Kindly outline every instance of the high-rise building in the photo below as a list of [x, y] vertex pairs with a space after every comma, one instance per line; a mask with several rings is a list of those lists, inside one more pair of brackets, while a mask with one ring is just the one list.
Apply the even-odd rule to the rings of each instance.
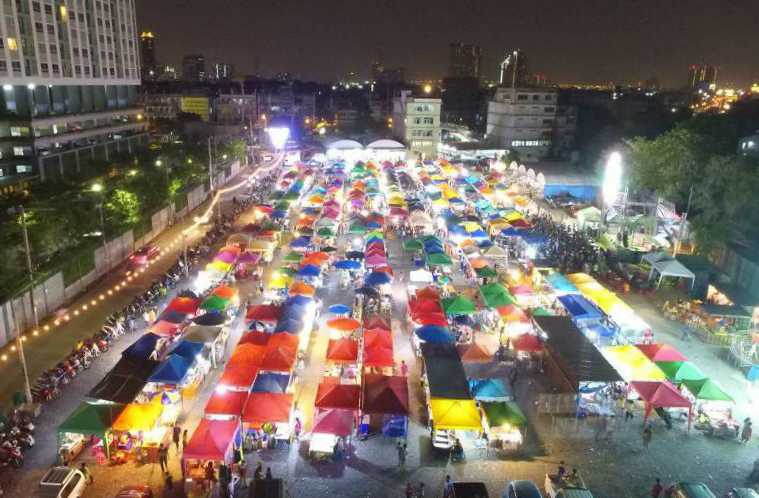
[[192, 54], [183, 56], [182, 65], [182, 78], [187, 81], [202, 81], [206, 79], [205, 56], [198, 54]]
[[157, 78], [157, 63], [155, 51], [155, 37], [153, 33], [149, 31], [145, 31], [140, 34], [140, 48], [141, 60], [142, 78], [148, 80]]
[[482, 56], [480, 46], [458, 42], [456, 43], [451, 43], [449, 47], [449, 67], [448, 76], [454, 78], [474, 78], [479, 79], [481, 75], [481, 64]]
[[527, 59], [524, 53], [520, 50], [514, 50], [506, 55], [500, 65], [499, 86], [511, 87], [514, 88], [528, 86], [529, 82], [529, 76], [527, 66]]
[[0, 190], [7, 190], [6, 184], [17, 182], [20, 176], [39, 175], [42, 179], [65, 175], [68, 170], [79, 170], [81, 162], [91, 158], [107, 158], [117, 151], [127, 151], [146, 138], [142, 110], [136, 105], [140, 82], [139, 57], [134, 0], [52, 2], [48, 1], [25, 0], [0, 3], [1, 32], [0, 45], [0, 138]]
[[701, 89], [706, 90], [713, 86], [716, 86], [717, 80], [718, 69], [717, 67], [704, 64], [698, 64], [689, 66], [689, 76], [688, 85], [690, 89], [695, 90]]
[[228, 80], [232, 79], [234, 71], [233, 65], [225, 63], [215, 63], [213, 69], [213, 77], [217, 80], [221, 81]]
[[392, 127], [394, 136], [403, 141], [414, 156], [422, 155], [428, 158], [436, 158], [438, 147], [441, 136], [441, 98], [415, 97], [411, 90], [402, 90], [393, 101]]
[[384, 72], [384, 66], [380, 61], [375, 61], [371, 66], [370, 70], [371, 76], [372, 81], [380, 81]]

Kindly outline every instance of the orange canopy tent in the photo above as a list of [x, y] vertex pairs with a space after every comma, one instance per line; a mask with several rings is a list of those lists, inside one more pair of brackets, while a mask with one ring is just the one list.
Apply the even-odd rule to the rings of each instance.
[[237, 290], [231, 287], [224, 285], [222, 285], [217, 287], [212, 291], [212, 295], [218, 296], [224, 299], [231, 299], [237, 294]]
[[391, 330], [390, 322], [384, 318], [378, 315], [374, 315], [364, 320], [364, 329], [376, 329]]
[[380, 347], [393, 348], [393, 343], [391, 333], [387, 330], [379, 329], [364, 330], [364, 348], [370, 348], [380, 346]]
[[358, 345], [357, 341], [350, 339], [339, 339], [333, 340], [329, 340], [326, 357], [328, 361], [339, 363], [353, 363], [357, 362], [358, 354]]
[[244, 344], [250, 344], [262, 346], [266, 345], [272, 336], [272, 334], [262, 332], [252, 331], [243, 334], [237, 346]]
[[253, 392], [249, 396], [243, 410], [242, 421], [255, 427], [259, 427], [266, 423], [288, 423], [290, 419], [290, 413], [293, 400], [291, 394], [260, 392]]
[[461, 361], [465, 363], [490, 363], [493, 359], [493, 355], [484, 345], [480, 344], [475, 341], [472, 344], [465, 347], [461, 355]]
[[296, 281], [290, 286], [289, 291], [289, 295], [293, 296], [294, 295], [312, 296], [316, 293], [314, 287], [302, 281]]
[[361, 324], [357, 320], [350, 318], [334, 318], [327, 322], [328, 327], [347, 332], [355, 330], [359, 328]]
[[221, 386], [241, 390], [249, 390], [253, 384], [259, 369], [258, 365], [248, 364], [242, 362], [234, 363], [231, 360], [227, 365], [218, 383]]
[[440, 300], [440, 292], [438, 288], [428, 286], [422, 289], [418, 289], [415, 294], [417, 299], [421, 300], [425, 299]]
[[356, 384], [323, 383], [318, 386], [315, 403], [316, 408], [332, 408], [352, 410], [357, 410], [359, 407], [359, 400], [361, 392], [361, 387]]

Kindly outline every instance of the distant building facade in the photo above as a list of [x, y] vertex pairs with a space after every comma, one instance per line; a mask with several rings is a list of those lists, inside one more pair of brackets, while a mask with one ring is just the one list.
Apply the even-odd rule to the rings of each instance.
[[158, 75], [158, 71], [155, 47], [155, 37], [153, 33], [149, 31], [143, 31], [140, 35], [139, 41], [140, 45], [141, 65], [142, 79], [148, 80], [151, 79], [155, 79]]
[[393, 135], [405, 143], [411, 154], [432, 158], [436, 157], [441, 135], [441, 100], [437, 98], [425, 98], [415, 97], [410, 90], [403, 90], [393, 101]]
[[449, 44], [449, 65], [448, 76], [452, 78], [470, 78], [479, 79], [481, 75], [482, 52], [480, 46], [458, 42]]
[[697, 64], [689, 66], [688, 79], [688, 87], [692, 90], [707, 90], [711, 87], [715, 87], [717, 83], [718, 70], [717, 67], [705, 64]]
[[576, 108], [572, 106], [558, 106], [558, 93], [555, 89], [532, 88], [503, 88], [498, 88], [493, 98], [488, 103], [486, 134], [486, 141], [497, 146], [512, 149], [518, 152], [524, 161], [536, 161], [554, 155], [562, 155], [571, 145], [576, 127]]
[[196, 82], [205, 80], [207, 75], [206, 73], [205, 58], [203, 55], [195, 54], [191, 54], [183, 56], [182, 65], [182, 78], [186, 81]]
[[31, 176], [38, 176], [42, 179], [65, 176], [67, 171], [78, 171], [85, 160], [108, 157], [116, 152], [129, 150], [147, 139], [142, 112], [137, 101], [140, 78], [138, 42], [134, 0], [112, 0], [107, 2], [58, 2], [24, 1], [0, 3], [0, 15], [3, 19], [0, 52], [0, 138], [0, 192], [7, 192], [12, 185]]
[[224, 63], [216, 63], [213, 67], [213, 75], [214, 79], [221, 81], [232, 80], [234, 72], [234, 68], [232, 64]]

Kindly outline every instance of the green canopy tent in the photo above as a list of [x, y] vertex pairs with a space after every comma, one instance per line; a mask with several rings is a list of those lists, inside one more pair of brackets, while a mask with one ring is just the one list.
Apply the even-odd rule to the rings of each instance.
[[480, 268], [475, 269], [475, 272], [479, 278], [494, 278], [498, 276], [496, 270], [489, 266], [485, 266]]
[[281, 274], [287, 275], [292, 277], [296, 275], [297, 274], [297, 270], [291, 267], [283, 266], [278, 268], [276, 271], [277, 271]]
[[410, 252], [418, 251], [422, 251], [424, 247], [422, 242], [417, 239], [412, 239], [404, 242], [403, 249]]
[[109, 403], [94, 403], [82, 402], [58, 428], [57, 432], [58, 436], [58, 445], [60, 448], [61, 435], [67, 433], [80, 434], [86, 436], [94, 436], [101, 439], [106, 453], [106, 457], [110, 458], [109, 451], [109, 447], [107, 443], [107, 435], [116, 419], [124, 409], [124, 405]]
[[283, 197], [284, 200], [290, 201], [294, 201], [298, 199], [300, 195], [299, 193], [292, 191], [288, 191]]
[[324, 227], [317, 230], [317, 235], [321, 237], [333, 237], [335, 234], [334, 230], [328, 227]]
[[216, 311], [223, 311], [227, 308], [229, 304], [229, 300], [217, 295], [212, 295], [205, 300], [201, 305], [200, 308], [207, 311], [215, 310]]
[[733, 398], [729, 395], [715, 382], [710, 379], [707, 378], [699, 380], [686, 380], [681, 383], [694, 395], [696, 399], [702, 400], [719, 401], [725, 401], [734, 402]]
[[367, 230], [367, 228], [363, 225], [359, 223], [354, 223], [349, 227], [348, 232], [348, 233], [355, 234], [364, 234]]
[[428, 265], [435, 266], [450, 266], [453, 264], [451, 258], [447, 255], [443, 253], [435, 253], [431, 254], [428, 254], [426, 259]]
[[379, 230], [371, 230], [373, 231], [369, 231], [364, 235], [367, 240], [371, 238], [378, 238], [384, 240], [385, 236], [383, 232]]
[[496, 308], [513, 304], [517, 301], [514, 298], [505, 287], [498, 283], [492, 283], [480, 287], [480, 293], [486, 306], [490, 308]]
[[537, 307], [532, 310], [531, 313], [533, 317], [548, 316], [554, 316], [555, 314], [548, 310], [543, 307]]
[[523, 427], [527, 425], [527, 418], [516, 403], [512, 401], [501, 402], [481, 402], [481, 406], [484, 412], [490, 426], [495, 427], [503, 426], [507, 424], [516, 427]]
[[706, 379], [705, 375], [696, 365], [689, 361], [675, 361], [673, 362], [656, 362], [656, 364], [664, 373], [670, 381], [676, 384], [684, 383], [686, 381], [698, 381]]
[[442, 304], [444, 310], [447, 315], [460, 315], [473, 314], [477, 311], [476, 306], [472, 301], [465, 297], [459, 295], [451, 298], [443, 299]]
[[303, 255], [293, 251], [294, 252], [289, 252], [283, 259], [284, 262], [291, 263], [298, 263], [303, 259]]

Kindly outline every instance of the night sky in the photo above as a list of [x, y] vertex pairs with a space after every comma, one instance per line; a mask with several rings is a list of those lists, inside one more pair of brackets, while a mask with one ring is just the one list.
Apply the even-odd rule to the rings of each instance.
[[498, 61], [507, 49], [522, 48], [529, 60], [529, 71], [546, 74], [552, 82], [637, 82], [655, 75], [663, 86], [676, 87], [686, 84], [688, 64], [705, 63], [719, 66], [719, 82], [745, 86], [759, 79], [759, 0], [445, 0], [431, 1], [399, 0], [137, 0], [138, 28], [153, 30], [157, 35], [156, 47], [158, 62], [179, 65], [183, 54], [195, 52], [204, 54], [208, 62], [232, 62], [238, 74], [258, 73], [269, 77], [282, 70], [304, 79], [335, 80], [352, 71], [368, 77], [370, 63], [380, 55], [386, 67], [406, 66], [408, 78], [441, 78], [447, 70], [448, 42], [457, 41], [479, 44], [484, 52], [484, 76], [496, 78]]

